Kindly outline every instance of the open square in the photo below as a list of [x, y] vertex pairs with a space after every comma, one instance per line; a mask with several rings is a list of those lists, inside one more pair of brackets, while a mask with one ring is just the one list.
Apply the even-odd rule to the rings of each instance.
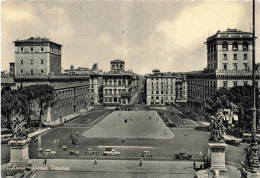
[[164, 124], [162, 120], [159, 116], [156, 111], [115, 111], [109, 115], [96, 125], [92, 128], [84, 133], [83, 134], [84, 137], [93, 138], [131, 138], [173, 138], [174, 136], [168, 127]]

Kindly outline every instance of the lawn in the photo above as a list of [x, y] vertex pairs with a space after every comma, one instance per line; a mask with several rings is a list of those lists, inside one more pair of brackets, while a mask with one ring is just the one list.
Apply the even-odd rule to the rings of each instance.
[[159, 116], [156, 111], [115, 111], [109, 115], [104, 119], [92, 128], [84, 133], [83, 136], [89, 138], [145, 138], [172, 138], [173, 136], [172, 132], [168, 129]]

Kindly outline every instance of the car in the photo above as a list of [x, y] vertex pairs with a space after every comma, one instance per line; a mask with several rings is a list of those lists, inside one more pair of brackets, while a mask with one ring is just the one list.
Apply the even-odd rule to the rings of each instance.
[[173, 158], [174, 159], [187, 160], [191, 160], [192, 159], [192, 155], [191, 155], [184, 153], [178, 153], [180, 154], [176, 154]]
[[72, 142], [72, 144], [77, 145], [79, 145], [79, 143], [78, 139], [73, 139]]
[[90, 155], [96, 155], [98, 153], [96, 151], [91, 148], [87, 148], [85, 152], [85, 154]]
[[177, 125], [173, 123], [167, 122], [166, 126], [171, 127], [177, 127]]
[[88, 119], [86, 122], [86, 124], [90, 124], [91, 123], [91, 119]]
[[175, 115], [175, 112], [171, 112], [171, 115]]
[[153, 157], [151, 158], [155, 157], [155, 154], [150, 152], [151, 151], [143, 151], [142, 156], [143, 157]]
[[69, 153], [71, 155], [79, 156], [79, 151], [70, 150]]
[[44, 149], [44, 154], [45, 156], [52, 155], [52, 156], [56, 155], [56, 151], [52, 151], [51, 149], [46, 149], [45, 151]]
[[226, 140], [226, 144], [237, 146], [241, 145], [239, 144], [241, 143], [235, 140]]
[[106, 148], [103, 154], [103, 156], [120, 156], [120, 152], [119, 152], [112, 148]]

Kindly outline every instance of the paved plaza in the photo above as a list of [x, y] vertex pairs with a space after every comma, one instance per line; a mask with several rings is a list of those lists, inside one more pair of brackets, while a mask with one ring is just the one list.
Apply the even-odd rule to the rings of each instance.
[[91, 138], [148, 138], [155, 138], [153, 139], [162, 138], [172, 138], [174, 135], [170, 130], [164, 123], [157, 113], [158, 112], [152, 111], [114, 111], [100, 122], [92, 128], [83, 134], [84, 137]]

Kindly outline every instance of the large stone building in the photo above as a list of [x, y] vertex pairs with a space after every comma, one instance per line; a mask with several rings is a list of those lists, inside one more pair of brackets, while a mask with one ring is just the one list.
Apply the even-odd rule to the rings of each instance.
[[63, 70], [64, 74], [67, 75], [78, 75], [76, 76], [83, 75], [88, 75], [90, 76], [89, 85], [89, 95], [87, 103], [91, 105], [101, 104], [103, 99], [102, 96], [102, 88], [103, 82], [102, 73], [103, 72], [98, 70], [98, 64], [96, 63], [94, 63], [92, 69], [81, 67], [75, 68], [73, 67], [75, 66], [71, 65], [70, 69], [67, 69]]
[[145, 80], [146, 80], [145, 84], [146, 96], [146, 101], [147, 105], [163, 105], [172, 104], [178, 102], [186, 102], [187, 93], [187, 89], [186, 76], [182, 74], [179, 74], [168, 72], [163, 73], [156, 69], [154, 69], [152, 74], [149, 74], [145, 76]]
[[111, 71], [103, 73], [102, 75], [103, 79], [103, 103], [109, 105], [113, 105], [120, 104], [124, 105], [128, 104], [131, 98], [137, 87], [136, 86], [138, 82], [135, 81], [139, 79], [138, 78], [137, 75], [131, 72], [127, 71], [125, 71], [125, 62], [121, 60], [114, 60], [110, 62], [111, 66]]
[[40, 84], [47, 84], [53, 86], [55, 91], [55, 99], [53, 107], [49, 109], [47, 113], [44, 118], [48, 121], [52, 121], [73, 113], [77, 112], [83, 109], [87, 106], [87, 101], [89, 90], [89, 75], [66, 75], [61, 72], [61, 53], [62, 55], [61, 49], [62, 45], [53, 42], [46, 38], [41, 38], [30, 38], [26, 40], [18, 40], [14, 42], [15, 48], [15, 65], [14, 67], [15, 71], [15, 75], [14, 79], [16, 87], [26, 86]]
[[36, 76], [43, 75], [57, 75], [61, 74], [61, 49], [62, 45], [53, 42], [46, 38], [38, 38], [40, 37], [34, 38], [32, 37], [26, 40], [18, 40], [13, 42], [15, 46], [15, 75], [38, 75]]
[[[230, 88], [235, 86], [252, 85], [252, 46], [253, 34], [248, 32], [243, 32], [236, 29], [227, 29], [227, 31], [219, 31], [214, 35], [208, 38], [206, 43], [207, 47], [207, 67], [202, 71], [193, 72], [187, 73], [188, 91], [188, 104], [190, 108], [193, 112], [200, 113], [203, 111], [203, 103], [205, 102], [206, 98], [212, 95], [220, 88]], [[256, 74], [257, 81], [259, 78], [259, 71], [257, 71]]]

